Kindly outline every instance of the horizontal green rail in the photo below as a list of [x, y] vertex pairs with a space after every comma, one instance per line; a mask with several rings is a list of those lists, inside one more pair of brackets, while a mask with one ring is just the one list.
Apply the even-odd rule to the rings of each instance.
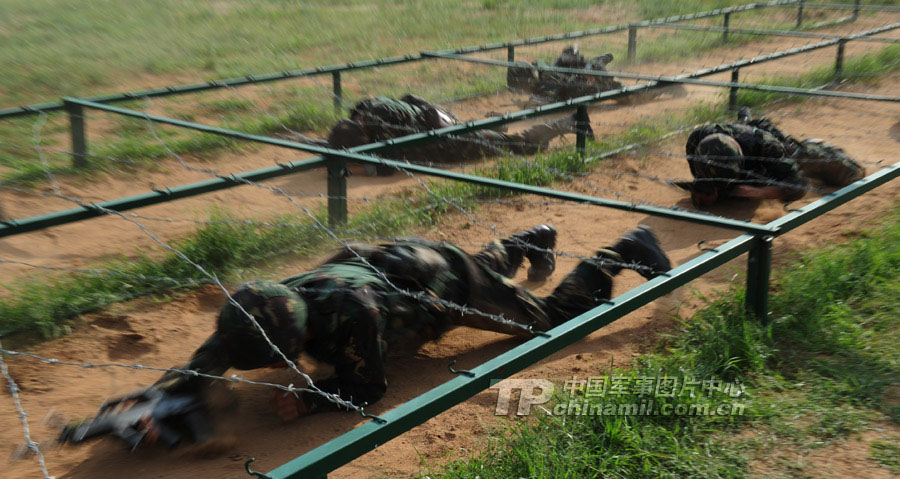
[[[749, 29], [739, 28], [731, 28], [707, 26], [665, 24], [655, 24], [652, 28], [668, 29], [711, 32], [767, 36], [776, 36], [825, 39], [830, 38], [838, 38], [844, 35], [838, 34], [821, 33], [786, 30]], [[900, 39], [893, 38], [873, 37], [863, 37], [854, 39], [858, 41], [880, 43], [899, 43]]]
[[900, 176], [900, 162], [892, 165], [834, 192], [827, 195], [812, 203], [796, 211], [769, 223], [768, 226], [776, 229], [776, 234], [783, 234], [823, 214], [828, 212], [859, 196]]
[[[670, 76], [659, 76], [617, 71], [601, 71], [555, 67], [547, 65], [534, 65], [522, 62], [511, 62], [499, 60], [477, 58], [460, 55], [423, 52], [423, 54], [442, 58], [459, 60], [474, 63], [505, 67], [532, 67], [537, 70], [544, 71], [587, 75], [592, 76], [649, 80], [661, 83], [676, 84], [684, 84], [774, 92], [806, 96], [827, 97], [885, 102], [900, 102], [900, 97], [828, 90], [800, 88], [770, 85], [762, 85], [746, 83], [703, 80]], [[900, 27], [899, 23], [895, 26]]]
[[[215, 80], [202, 83], [165, 87], [88, 97], [87, 100], [102, 103], [113, 103], [149, 97], [159, 97], [182, 94], [282, 80], [299, 78], [394, 65], [425, 60], [429, 59], [417, 53], [400, 56], [366, 60], [328, 66]], [[457, 48], [443, 51], [445, 53], [468, 53], [488, 51], [517, 46], [524, 46], [613, 33], [626, 30], [630, 25], [618, 25], [609, 27], [537, 37], [505, 42]], [[644, 26], [693, 20], [769, 7], [798, 4], [799, 0], [779, 0], [762, 3], [756, 3], [702, 12], [667, 17], [639, 22], [634, 25]], [[56, 101], [25, 106], [0, 109], [0, 119], [61, 110], [65, 107], [63, 101]]]
[[271, 479], [293, 479], [321, 477], [371, 450], [485, 389], [497, 380], [505, 378], [543, 359], [627, 314], [749, 251], [754, 244], [754, 235], [745, 234], [695, 258], [665, 274], [643, 284], [549, 331], [546, 337], [538, 336], [471, 370], [472, 377], [461, 375], [379, 416], [386, 422], [370, 421], [267, 473]]
[[296, 161], [276, 166], [185, 185], [157, 190], [139, 195], [91, 204], [87, 206], [16, 220], [0, 220], [0, 237], [10, 236], [106, 215], [105, 209], [119, 212], [229, 188], [246, 184], [242, 179], [255, 182], [324, 166], [326, 162], [320, 158]]

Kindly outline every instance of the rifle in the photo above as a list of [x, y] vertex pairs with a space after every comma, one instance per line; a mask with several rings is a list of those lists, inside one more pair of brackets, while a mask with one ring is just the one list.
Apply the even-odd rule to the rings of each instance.
[[207, 441], [213, 432], [207, 412], [199, 395], [193, 394], [171, 395], [152, 386], [116, 399], [105, 401], [100, 407], [96, 416], [86, 421], [64, 427], [58, 439], [59, 443], [79, 444], [89, 440], [110, 434], [123, 440], [133, 451], [151, 431], [156, 435], [158, 441], [170, 448], [177, 447], [185, 438], [197, 443]]

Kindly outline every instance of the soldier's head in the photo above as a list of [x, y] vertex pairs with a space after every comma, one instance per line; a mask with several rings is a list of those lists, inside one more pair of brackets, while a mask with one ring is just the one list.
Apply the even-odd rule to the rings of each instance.
[[[217, 333], [220, 334], [227, 349], [231, 365], [239, 369], [253, 369], [281, 362], [283, 358], [270, 346], [269, 340], [290, 360], [295, 359], [302, 351], [307, 329], [307, 316], [306, 303], [299, 295], [283, 284], [261, 280], [244, 284], [231, 295], [233, 302], [229, 301], [222, 307], [217, 322]], [[264, 338], [260, 328], [264, 330], [269, 342]]]
[[341, 149], [346, 149], [366, 144], [371, 141], [360, 123], [350, 119], [342, 119], [333, 127], [328, 137], [328, 143], [332, 148]]

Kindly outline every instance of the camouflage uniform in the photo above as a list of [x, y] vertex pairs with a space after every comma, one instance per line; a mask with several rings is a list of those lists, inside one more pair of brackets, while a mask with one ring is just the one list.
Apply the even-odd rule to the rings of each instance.
[[829, 186], [844, 186], [863, 178], [866, 170], [847, 155], [844, 150], [830, 143], [817, 139], [798, 140], [777, 128], [768, 118], [763, 117], [746, 121], [748, 125], [761, 129], [770, 133], [783, 143], [787, 155], [795, 159], [801, 172], [807, 177], [816, 179]]
[[[549, 145], [549, 141], [559, 135], [573, 131], [575, 124], [567, 119], [534, 126], [514, 135], [492, 130], [479, 130], [419, 145], [388, 150], [381, 155], [387, 158], [408, 160], [414, 162], [426, 159], [430, 162], [455, 163], [503, 153], [507, 151], [517, 154], [533, 154]], [[407, 95], [399, 99], [380, 97], [368, 98], [358, 103], [350, 112], [350, 119], [360, 125], [366, 138], [365, 143], [383, 141], [412, 134], [459, 124], [459, 119], [448, 110], [414, 95]], [[383, 175], [392, 174], [395, 170], [389, 167], [376, 167], [376, 172]], [[333, 134], [329, 141], [345, 146]]]
[[[570, 73], [547, 71], [540, 69], [547, 64], [538, 60], [533, 67], [511, 67], [507, 73], [507, 83], [510, 88], [531, 92], [538, 100], [547, 101], [562, 101], [574, 98], [591, 95], [610, 90], [621, 89], [623, 85], [611, 77], [598, 76]], [[566, 47], [552, 66], [562, 68], [601, 71], [606, 71], [606, 67], [613, 59], [612, 53], [593, 58], [589, 61], [573, 47]]]
[[[271, 340], [293, 361], [304, 347], [316, 360], [335, 365], [336, 376], [315, 383], [323, 391], [334, 393], [357, 404], [377, 402], [387, 388], [383, 363], [388, 352], [416, 349], [424, 342], [434, 340], [456, 324], [515, 334], [527, 334], [524, 330], [446, 306], [445, 301], [503, 317], [542, 332], [568, 320], [610, 298], [613, 277], [621, 268], [592, 261], [581, 262], [548, 297], [537, 297], [508, 279], [520, 266], [526, 253], [512, 239], [498, 240], [473, 256], [450, 244], [414, 239], [374, 246], [356, 245], [337, 254], [317, 269], [276, 283], [259, 281], [242, 285], [232, 297], [257, 319]], [[220, 375], [229, 367], [252, 369], [279, 363], [281, 358], [275, 354], [242, 312], [227, 303], [219, 315], [216, 332], [195, 354], [184, 368]], [[167, 373], [156, 386], [170, 393], [195, 391], [205, 382], [195, 377]], [[336, 405], [317, 394], [303, 393], [301, 399], [308, 412], [337, 409]], [[620, 254], [611, 250], [599, 250], [598, 257], [622, 262]], [[407, 292], [400, 292], [387, 282]]]
[[[730, 189], [737, 185], [768, 186], [773, 182], [784, 190], [785, 200], [791, 201], [802, 197], [805, 191], [806, 181], [800, 174], [795, 161], [786, 156], [785, 144], [768, 131], [741, 123], [711, 123], [695, 129], [689, 136], [686, 146], [686, 151], [691, 172], [695, 179], [716, 179], [711, 181], [695, 181], [692, 187], [694, 190], [708, 193], [715, 192], [727, 194]], [[698, 147], [703, 140], [714, 135], [723, 135], [734, 140], [739, 147], [739, 151], [731, 151], [725, 142], [719, 142], [718, 147], [723, 151], [717, 151], [710, 157], [698, 153]]]

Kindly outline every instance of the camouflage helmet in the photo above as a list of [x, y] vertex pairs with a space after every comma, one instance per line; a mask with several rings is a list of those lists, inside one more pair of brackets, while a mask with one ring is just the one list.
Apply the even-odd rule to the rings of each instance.
[[[304, 337], [307, 329], [307, 310], [305, 301], [295, 292], [283, 284], [270, 281], [258, 280], [243, 285], [231, 295], [232, 301], [226, 302], [220, 312], [217, 322], [217, 331], [224, 338], [233, 367], [240, 369], [253, 369], [282, 361], [282, 357], [274, 351], [258, 329], [262, 327], [267, 337], [290, 359], [296, 358], [302, 350]], [[260, 327], [255, 326], [246, 313], [251, 314]]]
[[696, 150], [698, 155], [713, 157], [712, 160], [715, 161], [715, 157], [739, 157], [743, 155], [742, 150], [739, 144], [733, 137], [720, 133], [705, 136], [699, 143]]

